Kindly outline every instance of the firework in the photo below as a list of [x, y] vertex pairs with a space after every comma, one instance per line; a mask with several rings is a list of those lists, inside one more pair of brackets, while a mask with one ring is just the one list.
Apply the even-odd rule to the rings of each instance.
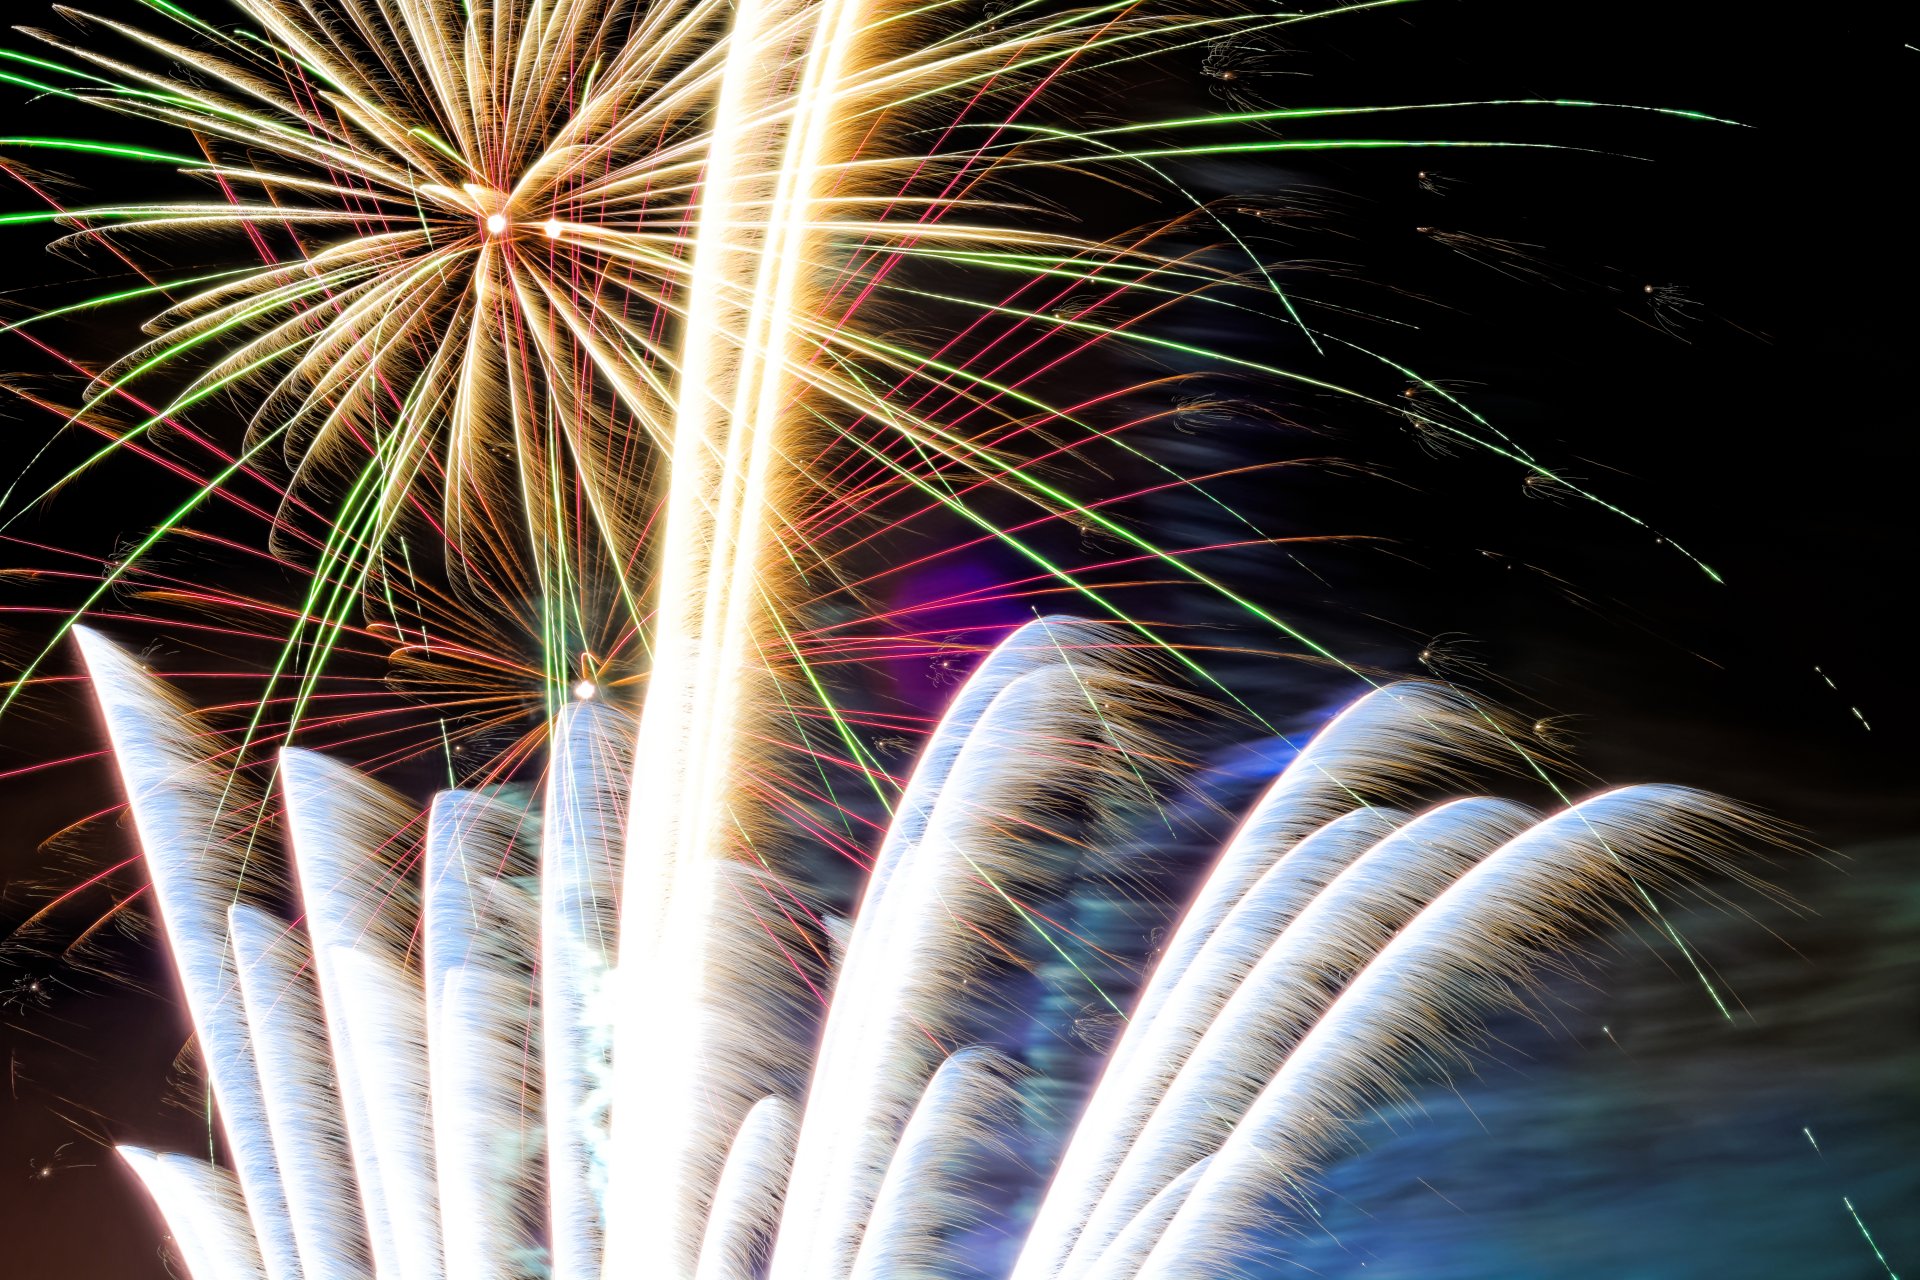
[[[979, 1207], [968, 1170], [1007, 1127], [1021, 1072], [970, 1035], [981, 976], [1057, 936], [1038, 909], [1066, 878], [1076, 827], [1149, 803], [1172, 764], [1146, 726], [1182, 702], [1167, 677], [1211, 675], [1030, 532], [1060, 522], [1169, 578], [1213, 592], [1325, 662], [1336, 656], [1109, 510], [1131, 493], [1076, 496], [1051, 470], [1061, 458], [1107, 450], [1163, 486], [1201, 486], [1138, 451], [1096, 398], [1056, 403], [1047, 373], [1095, 347], [1180, 356], [1342, 397], [1505, 459], [1566, 494], [1599, 501], [1415, 372], [1309, 325], [1272, 270], [1217, 261], [1240, 236], [1166, 176], [1173, 160], [1239, 152], [1451, 143], [1274, 137], [1263, 131], [1336, 112], [1268, 109], [1239, 89], [1230, 115], [1083, 129], [1034, 112], [1059, 80], [1168, 46], [1202, 51], [1204, 76], [1227, 84], [1280, 73], [1265, 31], [1312, 15], [1147, 20], [1131, 5], [1003, 7], [982, 21], [855, 0], [338, 4], [243, 0], [234, 30], [167, 8], [181, 41], [89, 18], [130, 51], [42, 33], [55, 57], [9, 55], [6, 79], [184, 131], [198, 155], [51, 138], [9, 140], [155, 162], [217, 187], [223, 198], [36, 211], [117, 255], [161, 231], [241, 234], [262, 264], [162, 280], [98, 302], [157, 299], [151, 342], [102, 370], [68, 420], [107, 436], [97, 457], [138, 450], [212, 398], [243, 396], [251, 435], [188, 470], [194, 497], [111, 568], [83, 606], [144, 575], [152, 548], [280, 455], [268, 547], [295, 547], [312, 570], [254, 715], [229, 741], [95, 632], [81, 634], [233, 1165], [127, 1150], [199, 1280], [523, 1275], [840, 1280], [940, 1273], [958, 1262]], [[1501, 719], [1437, 686], [1385, 688], [1343, 715], [1273, 786], [1228, 847], [1149, 980], [1015, 1269], [1020, 1278], [1217, 1276], [1260, 1250], [1260, 1210], [1276, 1196], [1294, 1212], [1344, 1124], [1450, 1045], [1540, 955], [1714, 855], [1743, 822], [1718, 801], [1671, 788], [1611, 792], [1547, 818], [1483, 797], [1413, 814], [1386, 806], [1512, 747]], [[1049, 617], [1009, 638], [966, 681], [897, 794], [822, 673], [873, 642], [811, 624], [814, 605], [863, 597], [851, 550], [932, 511], [1014, 552], [1041, 581], [1116, 618], [1111, 629]], [[290, 748], [329, 669], [364, 645], [525, 721], [525, 684], [539, 688], [539, 723], [420, 813], [345, 763]], [[827, 744], [892, 813], [851, 925], [825, 920], [788, 855], [808, 836], [788, 791]], [[1383, 395], [1179, 341], [1149, 322], [1186, 305], [1265, 310], [1419, 392]], [[1108, 242], [1038, 228], [1019, 177], [1049, 167], [1162, 183], [1191, 205], [1165, 225]], [[499, 642], [452, 646], [423, 615], [469, 614], [455, 634], [499, 633], [499, 601], [538, 610], [533, 658], [517, 667]], [[894, 331], [889, 305], [962, 317], [933, 342]], [[419, 586], [408, 538], [433, 541], [448, 587]], [[545, 733], [551, 750], [539, 804], [515, 780]], [[592, 695], [645, 679], [639, 718]], [[285, 881], [257, 851], [275, 826], [286, 838]], [[195, 607], [258, 617], [254, 602], [199, 594]], [[1015, 283], [972, 293], [946, 282], [968, 272]], [[821, 807], [849, 813], [823, 775]]]
[[[1310, 339], [1431, 390], [1418, 425], [1599, 502], [1414, 372], [1310, 324], [1282, 274], [1167, 171], [1178, 158], [1287, 150], [1484, 145], [1474, 139], [1244, 136], [1249, 131], [1477, 104], [1249, 110], [1089, 129], [1073, 122], [1106, 70], [1185, 50], [1209, 80], [1249, 49], [1264, 70], [1280, 29], [1344, 13], [1147, 16], [1134, 5], [1000, 6], [976, 19], [951, 0], [905, 9], [868, 3], [683, 0], [641, 8], [600, 0], [472, 5], [242, 2], [232, 26], [166, 4], [167, 34], [69, 12], [84, 36], [34, 31], [38, 52], [5, 51], [0, 80], [178, 132], [177, 152], [87, 138], [9, 137], [0, 145], [160, 165], [221, 197], [67, 208], [27, 170], [8, 168], [51, 207], [3, 218], [67, 226], [66, 241], [115, 253], [142, 283], [12, 323], [9, 332], [112, 305], [145, 305], [151, 340], [100, 371], [66, 419], [106, 435], [96, 457], [147, 449], [211, 400], [239, 401], [252, 435], [194, 469], [195, 494], [109, 573], [103, 592], [194, 510], [282, 457], [280, 524], [324, 585], [297, 606], [288, 646], [325, 647], [393, 574], [392, 547], [448, 539], [447, 575], [493, 596], [539, 601], [550, 641], [583, 629], [567, 610], [583, 577], [606, 583], [672, 684], [686, 648], [713, 640], [695, 683], [750, 661], [807, 680], [794, 626], [801, 596], [859, 599], [848, 550], [920, 507], [972, 525], [1104, 612], [1123, 612], [1028, 530], [1069, 520], [1312, 648], [1276, 618], [1109, 513], [1127, 494], [1075, 495], [1043, 464], [1072, 453], [1103, 453], [1154, 472], [1141, 488], [1197, 483], [1142, 456], [1126, 437], [1145, 420], [1103, 426], [1093, 415], [1114, 396], [1059, 399], [1047, 376], [1097, 348], [1202, 361], [1400, 414], [1393, 395], [1194, 346], [1150, 323], [1183, 303], [1280, 316]], [[1076, 236], [1022, 189], [1036, 170], [1083, 171], [1164, 192], [1182, 213], [1112, 242]], [[141, 254], [158, 236], [244, 248], [260, 264], [156, 275]], [[934, 308], [957, 332], [923, 343], [900, 317]], [[717, 703], [701, 760], [728, 755], [733, 720]], [[549, 642], [548, 666], [569, 667], [565, 643]]]
[[[997, 542], [1033, 569], [1006, 592], [1066, 592], [1110, 617], [1128, 613], [1101, 579], [1152, 573], [1222, 595], [1255, 624], [1328, 661], [1333, 654], [1116, 513], [1132, 495], [1205, 482], [1146, 459], [1127, 438], [1162, 415], [1098, 418], [1111, 394], [1062, 402], [1049, 395], [1049, 371], [1104, 347], [1198, 358], [1404, 413], [1424, 437], [1482, 446], [1520, 462], [1538, 484], [1589, 499], [1429, 381], [1413, 408], [1314, 376], [1201, 351], [1149, 323], [1182, 303], [1277, 313], [1326, 345], [1266, 263], [1252, 274], [1191, 243], [1204, 236], [1252, 256], [1223, 220], [1166, 178], [1172, 157], [1216, 153], [1216, 132], [1378, 112], [1262, 109], [1163, 122], [1170, 148], [1136, 126], [1065, 128], [1087, 77], [1154, 52], [1190, 50], [1210, 80], [1237, 49], [1271, 70], [1271, 33], [1334, 13], [1148, 18], [1127, 4], [1055, 11], [1015, 4], [976, 20], [945, 2], [905, 12], [862, 3], [665, 4], [310, 6], [246, 0], [236, 28], [167, 5], [170, 36], [82, 17], [83, 37], [38, 32], [39, 53], [7, 52], [0, 79], [181, 132], [182, 152], [76, 138], [6, 138], [0, 146], [95, 154], [177, 170], [222, 198], [71, 208], [13, 168], [52, 208], [6, 220], [52, 221], [132, 267], [143, 283], [8, 325], [10, 332], [114, 304], [147, 307], [152, 341], [100, 371], [78, 405], [44, 406], [104, 438], [94, 457], [136, 452], [187, 480], [193, 494], [172, 516], [98, 567], [61, 563], [59, 577], [91, 585], [66, 618], [102, 613], [109, 591], [190, 612], [247, 727], [226, 763], [268, 775], [280, 740], [347, 749], [376, 770], [440, 753], [450, 780], [483, 782], [531, 771], [548, 718], [575, 688], [645, 684], [648, 709], [634, 764], [651, 841], [668, 864], [741, 856], [797, 816], [787, 780], [838, 759], [820, 788], [892, 789], [833, 671], [931, 644], [870, 604], [899, 567], [864, 568], [860, 549], [892, 530], [939, 516], [966, 533], [936, 555]], [[1165, 225], [1109, 243], [1044, 229], [1019, 185], [1032, 169], [1090, 166], [1165, 188], [1191, 208]], [[217, 503], [266, 523], [222, 546], [303, 566], [308, 577], [293, 600], [258, 600], [155, 565], [162, 542], [195, 538], [191, 517]], [[154, 274], [139, 247], [167, 234], [250, 250], [260, 264]], [[1056, 469], [1081, 454], [1117, 457], [1136, 476], [1123, 491], [1076, 497]], [[227, 446], [184, 419], [217, 397], [241, 403], [252, 434]], [[945, 308], [961, 331], [924, 344], [890, 323], [903, 306]], [[1046, 534], [1061, 523], [1080, 530], [1080, 552], [1062, 558]], [[1288, 137], [1244, 144], [1260, 149], [1359, 145]], [[234, 650], [273, 638], [279, 655], [236, 665]], [[4, 703], [33, 684], [38, 661], [26, 661]], [[255, 786], [261, 824], [272, 819], [272, 786]], [[1273, 539], [1230, 512], [1253, 545]]]
[[[646, 1054], [688, 1065], [650, 1080], [660, 1093], [599, 1095], [609, 1073], [606, 989], [631, 1018], [636, 984], [686, 984], [683, 965], [612, 909], [627, 842], [629, 746], [623, 719], [590, 702], [561, 713], [553, 775], [539, 811], [503, 793], [443, 792], [422, 820], [360, 775], [306, 752], [283, 756], [290, 853], [307, 916], [299, 929], [235, 891], [245, 843], [224, 838], [217, 807], [225, 782], [182, 734], [179, 702], [104, 639], [82, 635], [235, 1162], [233, 1174], [193, 1158], [124, 1152], [160, 1203], [196, 1277], [465, 1276], [725, 1276], [872, 1277], [945, 1273], [964, 1259], [966, 1229], [981, 1210], [967, 1172], [1010, 1121], [1016, 1067], [994, 1050], [963, 1045], [968, 982], [1035, 943], [1032, 912], [1058, 874], [1066, 797], [1116, 797], [1139, 786], [1143, 712], [1168, 695], [1099, 628], [1048, 618], [1009, 638], [959, 690], [905, 791], [850, 929], [837, 947], [795, 883], [736, 861], [709, 870], [727, 892], [698, 891], [674, 941], [698, 940], [722, 971], [706, 977], [696, 1015], [731, 1025], [654, 1022]], [[1524, 988], [1530, 968], [1675, 878], [1725, 866], [1716, 850], [1753, 828], [1722, 801], [1674, 787], [1612, 790], [1543, 818], [1499, 799], [1460, 799], [1415, 813], [1381, 805], [1503, 750], [1498, 720], [1450, 689], [1415, 684], [1386, 687], [1346, 710], [1268, 788], [1217, 861], [1149, 979], [1085, 1112], [1013, 1275], [1217, 1278], [1263, 1255], [1271, 1204], [1304, 1213], [1313, 1170], [1337, 1151], [1343, 1127], [1427, 1065], [1455, 1060], [1476, 1016]], [[659, 1186], [619, 1174], [629, 1163], [665, 1166]], [[657, 1232], [620, 1243], [620, 1220], [637, 1217]], [[637, 1184], [663, 1199], [645, 1214], [623, 1188]], [[637, 917], [655, 931], [671, 900]]]

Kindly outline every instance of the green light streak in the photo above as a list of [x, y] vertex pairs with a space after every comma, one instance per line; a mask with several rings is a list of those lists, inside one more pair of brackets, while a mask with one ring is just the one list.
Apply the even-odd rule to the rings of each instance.
[[197, 167], [205, 167], [205, 158], [187, 156], [129, 145], [64, 138], [14, 136], [0, 138], [0, 147], [41, 148], [110, 155], [123, 158], [160, 162]]
[[1843, 1203], [1863, 1238], [1891, 1280], [1900, 1280], [1849, 1198], [1843, 1196]]
[[[1639, 112], [1699, 122], [1744, 127], [1740, 122], [1690, 110], [1572, 99], [1514, 98], [1510, 99], [1485, 99], [1346, 107], [1290, 108], [1173, 118], [1085, 131], [1069, 135], [1077, 139], [1099, 138], [1170, 129], [1262, 123], [1275, 121], [1469, 109], [1473, 108], [1540, 106], [1558, 108], [1587, 108]], [[1019, 124], [998, 127], [1029, 128]]]

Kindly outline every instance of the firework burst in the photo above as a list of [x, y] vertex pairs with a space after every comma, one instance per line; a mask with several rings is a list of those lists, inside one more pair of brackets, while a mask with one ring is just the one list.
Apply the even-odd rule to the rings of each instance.
[[[288, 841], [307, 921], [296, 930], [262, 902], [249, 841], [223, 817], [230, 784], [206, 765], [180, 702], [97, 634], [82, 634], [234, 1161], [234, 1170], [124, 1147], [200, 1280], [354, 1276], [748, 1277], [836, 1280], [971, 1273], [981, 1178], [1014, 1130], [1019, 1067], [995, 1049], [967, 1046], [977, 993], [996, 968], [1059, 939], [1046, 910], [1068, 871], [1076, 815], [1112, 814], [1166, 768], [1146, 726], [1170, 695], [1117, 632], [1046, 618], [1008, 638], [957, 693], [899, 801], [851, 926], [831, 925], [786, 876], [737, 860], [669, 863], [630, 835], [632, 742], [623, 718], [587, 702], [562, 713], [543, 805], [489, 792], [443, 792], [422, 817], [355, 772], [304, 751], [282, 756]], [[1674, 787], [1609, 791], [1544, 818], [1508, 801], [1471, 797], [1410, 813], [1388, 805], [1512, 750], [1498, 717], [1440, 685], [1383, 689], [1346, 710], [1271, 783], [1220, 856], [1148, 978], [1011, 1273], [1016, 1277], [1219, 1278], [1270, 1256], [1274, 1208], [1297, 1220], [1347, 1125], [1425, 1067], [1455, 1062], [1479, 1015], [1524, 990], [1530, 969], [1681, 876], [1728, 869], [1717, 850], [1758, 830], [1722, 801]]]

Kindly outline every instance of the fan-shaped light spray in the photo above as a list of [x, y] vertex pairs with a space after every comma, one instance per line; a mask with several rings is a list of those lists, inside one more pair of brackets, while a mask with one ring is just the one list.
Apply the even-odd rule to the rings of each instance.
[[[1033, 941], [1021, 903], [1054, 873], [1058, 799], [1137, 788], [1132, 745], [1110, 736], [1154, 701], [1153, 685], [1094, 629], [1053, 618], [1016, 632], [959, 692], [907, 794], [833, 977], [818, 971], [793, 885], [722, 858], [688, 911], [715, 949], [694, 1013], [735, 1025], [659, 1022], [615, 1051], [701, 1057], [711, 1097], [753, 1097], [730, 1124], [678, 1122], [679, 1149], [653, 1141], [658, 1105], [616, 1094], [610, 1131], [588, 1104], [597, 1056], [589, 994], [613, 954], [655, 983], [685, 981], [656, 950], [628, 946], [631, 914], [611, 910], [632, 790], [625, 728], [607, 706], [581, 703], [562, 712], [554, 772], [538, 817], [499, 798], [443, 792], [420, 827], [377, 787], [317, 757], [287, 753], [290, 854], [307, 909], [304, 927], [232, 900], [234, 879], [206, 805], [221, 781], [199, 766], [202, 728], [157, 681], [92, 632], [82, 642], [115, 742], [170, 936], [189, 920], [210, 932], [176, 951], [183, 977], [217, 998], [189, 1000], [197, 1033], [224, 1049], [217, 1105], [242, 1173], [128, 1149], [198, 1277], [343, 1279], [366, 1273], [414, 1279], [517, 1276], [734, 1278], [760, 1274], [841, 1280], [944, 1273], [961, 1262], [977, 1205], [968, 1172], [1008, 1135], [1011, 1062], [955, 1041], [958, 984]], [[1445, 1059], [1480, 1011], [1510, 999], [1538, 960], [1675, 877], [1722, 864], [1719, 850], [1751, 828], [1723, 802], [1676, 787], [1626, 787], [1539, 819], [1506, 801], [1468, 797], [1406, 816], [1367, 802], [1449, 773], [1448, 761], [1483, 750], [1429, 712], [1460, 703], [1419, 685], [1388, 687], [1328, 729], [1266, 793], [1195, 899], [1218, 910], [1152, 1007], [1143, 999], [1080, 1124], [1015, 1273], [1052, 1279], [1236, 1275], [1262, 1252], [1273, 1203], [1300, 1209], [1307, 1180], [1370, 1101], [1391, 1096], [1421, 1063]], [[705, 1180], [689, 1241], [673, 1201], [644, 1215], [650, 1231], [621, 1243], [620, 1219], [638, 1214], [618, 1175], [602, 1195], [594, 1171], [610, 1143], [614, 1170], [670, 1159]], [[1311, 817], [1288, 823], [1276, 805], [1318, 773]], [[812, 1045], [804, 978], [832, 992], [823, 1033]], [[1428, 743], [1399, 769], [1351, 736], [1361, 724], [1374, 744]], [[196, 946], [233, 955], [226, 970], [195, 978]], [[299, 965], [310, 945], [317, 984]]]

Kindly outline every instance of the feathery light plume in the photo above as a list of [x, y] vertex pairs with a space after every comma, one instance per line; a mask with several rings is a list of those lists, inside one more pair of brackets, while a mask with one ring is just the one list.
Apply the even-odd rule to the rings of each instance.
[[[980, 1179], [1013, 1134], [1017, 1068], [993, 1048], [965, 1044], [967, 983], [1036, 944], [1033, 912], [1058, 864], [1073, 801], [1138, 786], [1152, 712], [1170, 696], [1108, 630], [1055, 617], [1023, 627], [963, 685], [912, 784], [833, 975], [802, 888], [768, 870], [714, 863], [680, 903], [641, 916], [637, 947], [607, 903], [631, 778], [618, 722], [593, 703], [563, 713], [557, 767], [538, 817], [501, 796], [443, 792], [421, 825], [352, 771], [298, 751], [283, 756], [292, 863], [307, 907], [305, 930], [241, 903], [196, 840], [214, 787], [178, 699], [92, 631], [81, 640], [123, 764], [165, 921], [220, 919], [200, 945], [234, 956], [190, 1007], [198, 1033], [230, 1036], [261, 1082], [222, 1087], [218, 1114], [243, 1176], [128, 1149], [198, 1276], [325, 1278], [365, 1274], [367, 1241], [377, 1274], [408, 1277], [529, 1275], [835, 1278], [949, 1275], [970, 1265]], [[1542, 818], [1506, 801], [1469, 796], [1409, 814], [1368, 804], [1367, 795], [1410, 798], [1419, 776], [1452, 782], [1461, 761], [1490, 753], [1460, 695], [1418, 684], [1385, 687], [1338, 717], [1270, 786], [1214, 866], [1189, 912], [1194, 946], [1169, 948], [1093, 1094], [1013, 1273], [1050, 1279], [1244, 1275], [1272, 1249], [1273, 1212], [1306, 1213], [1311, 1180], [1354, 1119], [1459, 1057], [1480, 1015], [1512, 1001], [1570, 945], [1686, 877], [1729, 869], [1726, 851], [1760, 829], [1725, 802], [1677, 787], [1611, 790]], [[697, 1063], [705, 1095], [615, 1093], [608, 1128], [588, 1104], [607, 1040], [584, 993], [614, 955], [621, 982], [688, 982], [659, 944], [659, 916], [679, 910], [717, 947], [691, 1022], [654, 1021], [644, 1053]], [[665, 1200], [621, 1246], [622, 1164], [656, 1163]], [[302, 933], [311, 938], [319, 983], [302, 980]], [[593, 1170], [610, 1149], [616, 1176], [604, 1185]], [[663, 1128], [662, 1106], [696, 1113]]]

